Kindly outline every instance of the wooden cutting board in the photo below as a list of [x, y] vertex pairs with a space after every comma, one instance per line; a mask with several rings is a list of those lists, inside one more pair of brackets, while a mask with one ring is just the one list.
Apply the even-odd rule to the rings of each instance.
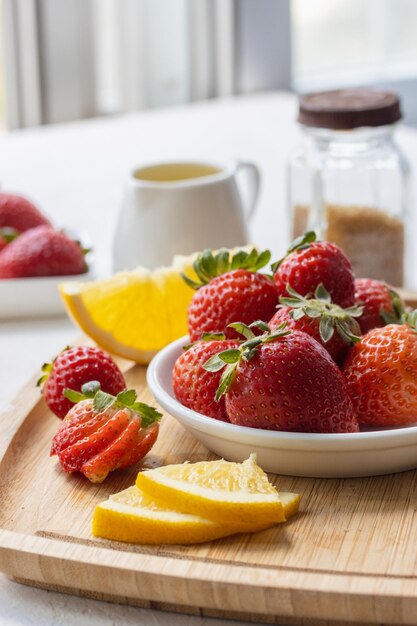
[[[49, 458], [50, 442], [59, 421], [46, 408], [33, 381], [28, 383], [11, 407], [0, 414], [0, 570], [23, 583], [112, 601], [209, 616], [219, 616], [293, 625], [312, 625], [341, 623], [417, 624], [417, 472], [365, 479], [308, 479], [271, 476], [280, 490], [300, 492], [302, 496], [301, 512], [287, 523], [254, 535], [242, 535], [195, 546], [133, 546], [93, 538], [90, 529], [94, 506], [111, 494], [133, 484], [137, 469], [114, 473], [101, 485], [93, 485], [80, 476], [67, 476], [60, 469], [55, 458]], [[214, 458], [202, 445], [198, 443], [169, 415], [162, 422], [159, 440], [145, 461], [144, 467]], [[153, 402], [145, 383], [145, 368], [123, 363], [128, 385], [137, 388], [141, 400]]]

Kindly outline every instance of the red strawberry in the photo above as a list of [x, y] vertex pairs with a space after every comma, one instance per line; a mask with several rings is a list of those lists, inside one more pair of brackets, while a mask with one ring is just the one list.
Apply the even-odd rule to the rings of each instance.
[[216, 340], [205, 340], [194, 344], [183, 352], [177, 360], [174, 366], [172, 378], [173, 389], [177, 399], [185, 406], [207, 416], [224, 421], [229, 421], [226, 414], [224, 398], [217, 402], [215, 400], [215, 394], [220, 382], [221, 373], [215, 374], [206, 371], [203, 367], [204, 363], [215, 354], [239, 346], [238, 341], [224, 340], [220, 337]]
[[280, 303], [282, 304], [268, 324], [272, 331], [285, 322], [287, 328], [304, 332], [308, 334], [325, 347], [336, 363], [340, 364], [353, 344], [359, 340], [361, 333], [359, 325], [355, 318], [359, 318], [363, 310], [359, 306], [346, 309], [332, 303], [329, 294], [321, 283], [315, 291], [314, 298], [308, 299], [300, 295], [290, 287], [287, 288], [290, 297], [280, 297]]
[[259, 255], [255, 249], [249, 254], [241, 250], [230, 259], [228, 250], [222, 250], [214, 257], [210, 250], [205, 251], [194, 264], [194, 268], [201, 282], [197, 283], [184, 276], [187, 283], [197, 290], [193, 297], [188, 309], [188, 327], [190, 339], [193, 342], [201, 338], [203, 333], [225, 333], [228, 338], [232, 338], [236, 336], [233, 330], [227, 328], [230, 323], [237, 319], [247, 324], [259, 320], [268, 321], [274, 313], [278, 300], [277, 291], [273, 282], [268, 276], [256, 272], [270, 260], [270, 251], [265, 251]]
[[297, 292], [303, 296], [312, 295], [321, 282], [331, 296], [332, 302], [344, 308], [354, 305], [354, 276], [350, 262], [339, 247], [329, 242], [317, 242], [315, 232], [309, 232], [297, 239], [290, 246], [285, 257], [273, 265], [274, 280], [278, 290], [279, 296], [286, 296], [288, 284]]
[[50, 221], [40, 212], [32, 202], [23, 197], [16, 195], [4, 193], [0, 193], [0, 228], [7, 227], [13, 228], [20, 232], [28, 230], [41, 225], [50, 225]]
[[248, 427], [287, 431], [333, 433], [354, 432], [358, 430], [357, 418], [342, 374], [326, 350], [316, 341], [305, 333], [297, 331], [291, 332], [279, 327], [274, 333], [265, 332], [262, 336], [255, 336], [248, 327], [240, 325], [247, 339], [238, 349], [212, 357], [205, 365], [206, 370], [217, 372], [226, 366], [217, 394], [217, 399], [225, 392], [227, 413], [232, 423]]
[[0, 278], [12, 278], [42, 276], [52, 276], [80, 274], [87, 271], [84, 255], [79, 244], [61, 232], [55, 230], [49, 226], [38, 226], [20, 235], [16, 240], [11, 242], [2, 252], [0, 260]]
[[62, 395], [66, 387], [79, 392], [83, 385], [89, 381], [94, 380], [99, 382], [103, 391], [116, 395], [125, 389], [126, 385], [123, 375], [117, 365], [110, 356], [98, 348], [87, 346], [76, 346], [62, 351], [51, 364], [46, 364], [41, 368], [44, 374], [37, 383], [44, 384], [42, 391], [45, 400], [51, 411], [63, 419], [72, 407], [72, 402]]
[[65, 393], [66, 397], [77, 403], [67, 414], [53, 440], [51, 450], [51, 456], [57, 454], [62, 468], [69, 473], [77, 471], [82, 472], [91, 482], [98, 483], [103, 481], [110, 471], [126, 468], [136, 463], [147, 454], [155, 442], [158, 434], [158, 424], [161, 414], [147, 405], [136, 401], [137, 396], [135, 390], [126, 390], [116, 396], [101, 391], [99, 382], [92, 381], [82, 387], [83, 394], [67, 389]]
[[363, 306], [363, 315], [357, 319], [363, 334], [374, 328], [381, 327], [391, 322], [397, 322], [405, 310], [405, 306], [399, 295], [396, 293], [392, 287], [384, 282], [372, 279], [360, 278], [355, 280], [355, 300], [357, 304]]
[[415, 329], [416, 313], [405, 315], [413, 327], [405, 323], [399, 325], [393, 324], [371, 330], [352, 349], [342, 369], [346, 379], [349, 391], [357, 412], [359, 423], [368, 426], [403, 426], [417, 422], [417, 334]]
[[13, 228], [9, 227], [3, 227], [5, 228], [0, 228], [0, 253], [8, 244], [19, 236], [19, 232]]

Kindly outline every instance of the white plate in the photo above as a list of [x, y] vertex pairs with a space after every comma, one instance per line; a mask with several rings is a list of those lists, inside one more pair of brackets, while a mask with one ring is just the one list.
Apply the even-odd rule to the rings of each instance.
[[233, 461], [242, 461], [248, 457], [251, 452], [256, 452], [259, 465], [267, 471], [279, 474], [310, 477], [348, 477], [369, 476], [385, 474], [413, 469], [417, 467], [417, 426], [344, 434], [313, 434], [260, 430], [226, 423], [207, 417], [185, 407], [176, 400], [172, 388], [171, 379], [173, 366], [182, 349], [188, 342], [187, 336], [172, 343], [159, 352], [150, 363], [147, 374], [148, 385], [159, 404], [209, 449], [225, 459]]
[[89, 271], [79, 275], [10, 279], [0, 279], [0, 320], [6, 320], [65, 315], [65, 308], [58, 290], [58, 285], [67, 280], [82, 281], [93, 280], [95, 275], [90, 258], [88, 260]]

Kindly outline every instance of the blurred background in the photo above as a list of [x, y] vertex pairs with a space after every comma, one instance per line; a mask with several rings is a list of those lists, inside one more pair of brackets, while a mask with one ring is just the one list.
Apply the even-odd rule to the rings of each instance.
[[261, 0], [109, 0], [2, 0], [0, 63], [0, 128], [7, 130], [151, 108], [175, 106], [188, 102], [262, 91], [287, 90], [301, 93], [335, 87], [369, 85], [393, 89], [401, 96], [406, 123], [417, 125], [417, 2], [413, 0]]

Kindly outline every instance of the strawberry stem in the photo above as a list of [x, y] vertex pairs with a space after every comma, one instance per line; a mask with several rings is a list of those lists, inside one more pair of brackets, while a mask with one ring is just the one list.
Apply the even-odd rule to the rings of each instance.
[[[268, 343], [284, 336], [288, 335], [292, 331], [286, 330], [286, 322], [278, 326], [272, 333], [268, 325], [261, 321], [257, 321], [248, 326], [242, 322], [229, 323], [228, 327], [232, 328], [245, 337], [246, 341], [241, 342], [239, 348], [228, 349], [213, 356], [207, 360], [203, 367], [207, 371], [212, 372], [216, 372], [224, 369], [215, 397], [215, 401], [219, 401], [224, 394], [228, 392], [233, 382], [236, 375], [238, 365], [241, 359], [248, 361], [255, 356], [258, 348], [264, 343]], [[251, 327], [257, 327], [264, 331], [263, 335], [256, 336], [251, 329]]]
[[290, 297], [281, 296], [279, 299], [280, 304], [291, 308], [290, 316], [296, 321], [304, 317], [315, 318], [319, 319], [319, 333], [323, 342], [326, 343], [331, 339], [336, 331], [345, 342], [349, 344], [353, 344], [359, 341], [361, 337], [360, 327], [355, 318], [359, 318], [363, 314], [364, 306], [354, 306], [344, 309], [337, 305], [332, 303], [330, 295], [322, 283], [320, 283], [315, 290], [314, 297], [310, 298], [303, 296], [297, 292], [289, 285], [287, 285], [287, 291]]

